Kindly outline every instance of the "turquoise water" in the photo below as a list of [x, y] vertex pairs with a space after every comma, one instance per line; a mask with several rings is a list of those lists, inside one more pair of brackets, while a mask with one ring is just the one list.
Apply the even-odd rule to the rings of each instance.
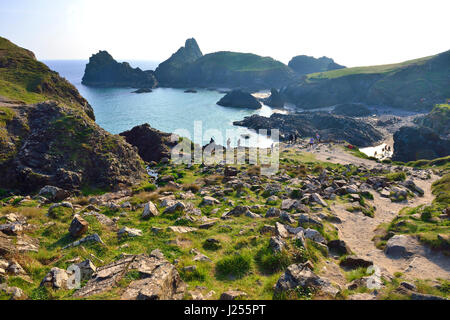
[[[175, 132], [179, 130], [187, 130], [188, 133], [182, 135], [193, 139], [194, 121], [201, 121], [202, 131], [202, 144], [208, 143], [212, 137], [220, 144], [226, 145], [226, 141], [229, 136], [234, 147], [240, 138], [242, 145], [261, 146], [266, 147], [271, 145], [272, 141], [266, 137], [254, 135], [249, 129], [233, 126], [233, 121], [240, 120], [247, 116], [254, 114], [269, 116], [274, 112], [270, 107], [266, 106], [259, 110], [252, 110], [221, 107], [216, 104], [225, 94], [216, 91], [200, 90], [196, 94], [186, 93], [181, 89], [161, 88], [155, 89], [152, 93], [138, 94], [131, 93], [135, 89], [127, 88], [93, 88], [82, 85], [81, 81], [87, 61], [44, 61], [48, 66], [59, 73], [77, 87], [80, 92], [89, 102], [93, 108], [96, 118], [96, 122], [105, 129], [113, 134], [117, 134], [130, 129], [137, 125], [148, 123], [154, 128], [167, 132]], [[158, 63], [149, 61], [132, 61], [130, 65], [146, 70], [150, 69], [154, 70]], [[251, 134], [251, 140], [246, 140], [241, 136]], [[218, 132], [206, 132], [212, 129]]]

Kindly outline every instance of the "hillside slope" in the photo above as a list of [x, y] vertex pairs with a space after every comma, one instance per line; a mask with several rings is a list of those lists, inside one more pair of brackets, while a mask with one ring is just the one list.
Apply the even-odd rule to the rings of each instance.
[[441, 103], [450, 97], [450, 50], [437, 55], [396, 64], [378, 66], [341, 69], [320, 73], [310, 74], [297, 83], [290, 85], [282, 91], [287, 99], [298, 106], [307, 109], [332, 106], [343, 103], [362, 103], [378, 105], [387, 105], [392, 107], [410, 110], [429, 110], [437, 103]]
[[0, 189], [14, 190], [30, 192], [49, 184], [71, 190], [93, 189], [93, 188], [110, 190], [140, 182], [146, 175], [143, 162], [135, 150], [121, 137], [112, 135], [101, 128], [94, 122], [93, 110], [87, 102], [78, 92], [76, 88], [42, 63], [36, 61], [32, 52], [18, 47], [2, 37], [0, 43], [0, 172]]
[[92, 109], [88, 102], [81, 96], [76, 88], [65, 79], [59, 76], [57, 72], [51, 70], [44, 64], [36, 60], [35, 55], [30, 51], [16, 45], [4, 38], [0, 37], [0, 95], [10, 99], [25, 103], [34, 103], [44, 101], [50, 99], [62, 102], [71, 107], [83, 110], [91, 119], [95, 120], [94, 114]]

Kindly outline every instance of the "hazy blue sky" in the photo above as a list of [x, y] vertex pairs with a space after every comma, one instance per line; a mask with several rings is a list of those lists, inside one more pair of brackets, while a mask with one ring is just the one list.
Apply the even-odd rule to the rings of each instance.
[[161, 1], [143, 0], [0, 0], [0, 35], [8, 38], [19, 45], [34, 51], [39, 59], [85, 59], [98, 50], [107, 49], [116, 59], [163, 60], [181, 46], [187, 37], [195, 37], [204, 53], [225, 50], [249, 52], [272, 57], [287, 63], [292, 56], [303, 54], [319, 57], [325, 55], [333, 58], [339, 63], [350, 66], [390, 63], [431, 55], [450, 49], [449, 26], [450, 0], [407, 1], [397, 0], [364, 1], [360, 0], [314, 0], [307, 1], [289, 0], [228, 0], [224, 1], [206, 0]]

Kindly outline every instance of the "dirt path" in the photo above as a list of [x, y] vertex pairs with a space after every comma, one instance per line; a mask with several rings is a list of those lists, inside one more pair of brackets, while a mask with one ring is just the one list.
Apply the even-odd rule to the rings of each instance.
[[[377, 209], [374, 218], [367, 217], [360, 213], [351, 213], [346, 210], [343, 204], [334, 204], [331, 209], [335, 212], [342, 221], [342, 223], [336, 225], [339, 230], [340, 239], [344, 240], [350, 247], [354, 253], [361, 257], [365, 257], [372, 261], [381, 268], [385, 268], [391, 275], [397, 272], [402, 272], [405, 277], [413, 279], [434, 279], [439, 278], [446, 279], [450, 279], [450, 258], [441, 254], [432, 251], [418, 242], [416, 244], [420, 253], [415, 255], [408, 259], [393, 259], [385, 255], [383, 251], [376, 248], [372, 240], [376, 234], [375, 233], [376, 228], [381, 224], [391, 222], [402, 208], [406, 206], [411, 207], [415, 207], [424, 204], [429, 204], [433, 201], [434, 197], [431, 192], [431, 184], [439, 178], [433, 175], [431, 179], [425, 180], [412, 178], [414, 182], [425, 191], [424, 197], [417, 197], [408, 201], [408, 203], [394, 203], [389, 199], [381, 197], [378, 193], [374, 192], [374, 199], [372, 202]], [[343, 151], [342, 146], [338, 145], [321, 145], [310, 152], [315, 155], [316, 159], [333, 163], [363, 165], [369, 168], [380, 166], [380, 164], [370, 160], [358, 158], [347, 152]], [[305, 149], [298, 149], [304, 152]]]

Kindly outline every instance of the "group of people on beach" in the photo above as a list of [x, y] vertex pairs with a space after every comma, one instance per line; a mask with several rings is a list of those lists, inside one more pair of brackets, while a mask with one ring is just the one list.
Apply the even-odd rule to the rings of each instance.
[[[392, 151], [391, 146], [385, 145], [381, 151], [381, 156], [384, 157], [388, 157], [391, 152]], [[378, 153], [376, 150], [374, 153], [374, 157], [378, 157]]]

